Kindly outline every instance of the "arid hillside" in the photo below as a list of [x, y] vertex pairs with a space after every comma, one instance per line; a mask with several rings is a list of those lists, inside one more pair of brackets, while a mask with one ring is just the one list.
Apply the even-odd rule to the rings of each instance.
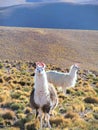
[[[46, 70], [55, 70], [65, 72], [69, 71], [70, 66], [75, 63], [80, 63], [80, 69], [77, 74], [78, 74], [78, 78], [76, 84], [74, 88], [67, 88], [66, 94], [63, 93], [61, 87], [55, 86], [57, 93], [59, 102], [57, 108], [55, 109], [50, 117], [50, 123], [52, 127], [52, 130], [98, 130], [98, 31], [86, 31], [72, 30], [42, 29], [26, 28], [4, 27], [0, 27], [0, 130], [38, 130], [40, 127], [38, 119], [35, 119], [35, 115], [33, 110], [31, 109], [29, 100], [30, 98], [30, 94], [34, 85], [34, 79], [35, 61], [41, 61], [45, 62], [46, 66]], [[42, 130], [49, 130], [49, 128], [45, 128]]]
[[60, 30], [54, 29], [56, 30], [50, 29], [35, 29], [25, 28], [5, 27], [0, 27], [0, 59], [3, 60], [9, 59], [10, 60], [15, 60], [38, 61], [42, 61], [49, 64], [54, 64], [60, 67], [64, 68], [68, 67], [73, 64], [78, 62], [79, 64], [80, 62], [81, 67], [85, 69], [98, 70], [98, 31], [89, 31], [69, 30]]

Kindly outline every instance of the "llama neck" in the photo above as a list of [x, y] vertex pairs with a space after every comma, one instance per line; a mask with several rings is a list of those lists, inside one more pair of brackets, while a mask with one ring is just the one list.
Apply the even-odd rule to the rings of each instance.
[[46, 74], [42, 74], [44, 75], [35, 75], [35, 88], [36, 92], [44, 92], [42, 93], [47, 92], [48, 92], [48, 83]]
[[75, 78], [77, 73], [77, 70], [76, 70], [72, 68], [71, 68], [69, 73], [72, 78]]

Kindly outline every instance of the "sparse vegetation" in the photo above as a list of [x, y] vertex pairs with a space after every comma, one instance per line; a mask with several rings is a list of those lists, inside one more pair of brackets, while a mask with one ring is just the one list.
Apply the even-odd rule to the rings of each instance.
[[[53, 67], [52, 69], [60, 70], [60, 68], [65, 68], [72, 65], [73, 63], [77, 62], [81, 63], [83, 68], [88, 69], [97, 70], [98, 68], [98, 50], [97, 52], [98, 44], [97, 45], [98, 37], [98, 31], [74, 30], [67, 30], [41, 29], [25, 28], [7, 27], [0, 27], [0, 47], [1, 51], [0, 52], [0, 56], [1, 60], [5, 61], [6, 70], [9, 74], [11, 66], [7, 63], [11, 60], [13, 60], [13, 68], [11, 71], [15, 72], [13, 73], [18, 73], [17, 69], [21, 69], [21, 74], [27, 74], [27, 63], [29, 63], [29, 68], [28, 72], [33, 70], [32, 69], [32, 65], [33, 65], [31, 61], [42, 61], [48, 64], [54, 65], [54, 69]], [[25, 60], [27, 61], [25, 66], [23, 65], [22, 67], [21, 63], [22, 64], [21, 60]], [[1, 67], [1, 69], [3, 65], [1, 61], [0, 60]], [[88, 74], [88, 76], [92, 77], [92, 74]], [[8, 60], [3, 60], [6, 59]], [[19, 62], [16, 61], [18, 60]]]
[[[34, 66], [30, 67], [31, 63], [23, 62], [22, 61], [20, 65], [18, 62], [14, 63], [9, 61], [5, 62], [6, 61], [1, 61], [3, 62], [0, 62], [2, 64], [2, 68], [0, 70], [0, 79], [2, 79], [2, 82], [0, 82], [0, 130], [32, 130], [38, 130], [39, 126], [39, 123], [37, 119], [35, 121], [35, 114], [33, 113], [29, 103], [29, 97], [34, 83], [33, 80]], [[55, 86], [57, 90], [59, 99], [59, 103], [58, 106], [54, 112], [50, 119], [50, 122], [52, 126], [52, 130], [56, 130], [54, 129], [61, 130], [89, 130], [93, 130], [91, 129], [97, 130], [98, 126], [98, 86], [97, 88], [98, 81], [97, 83], [98, 76], [93, 73], [92, 75], [88, 75], [88, 73], [84, 70], [80, 70], [79, 75], [79, 79], [75, 87], [76, 88], [70, 88], [66, 90], [67, 95], [66, 95]], [[64, 71], [64, 68], [63, 70], [58, 67], [54, 65], [48, 65], [47, 69], [59, 69], [60, 71]], [[7, 66], [10, 66], [10, 73], [6, 70]], [[18, 63], [21, 67], [17, 68], [16, 67]], [[29, 69], [33, 70], [28, 73], [28, 71]], [[22, 67], [23, 67], [25, 71], [23, 73], [23, 71]], [[85, 79], [82, 77], [85, 76]], [[32, 65], [34, 64], [33, 62]]]

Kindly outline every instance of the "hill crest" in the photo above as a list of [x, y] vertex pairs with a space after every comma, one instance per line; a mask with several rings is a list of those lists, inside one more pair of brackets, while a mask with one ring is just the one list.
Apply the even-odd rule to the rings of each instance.
[[38, 61], [44, 61], [42, 62], [53, 64], [64, 68], [69, 66], [77, 62], [79, 62], [84, 69], [87, 69], [98, 70], [98, 32], [96, 31], [83, 31], [77, 30], [64, 30], [44, 29], [37, 29], [25, 28], [5, 27], [0, 27], [0, 59], [2, 60], [7, 59], [11, 60], [15, 60]]

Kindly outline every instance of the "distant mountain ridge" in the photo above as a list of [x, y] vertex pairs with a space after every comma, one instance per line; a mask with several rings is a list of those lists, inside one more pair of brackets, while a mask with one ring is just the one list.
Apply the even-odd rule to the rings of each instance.
[[0, 3], [0, 7], [4, 7], [16, 5], [23, 4], [31, 3], [35, 3], [44, 2], [42, 3], [49, 2], [63, 2], [67, 3], [65, 2], [70, 3], [84, 4], [94, 4], [94, 5], [98, 4], [98, 0], [1, 0]]
[[26, 2], [67, 2], [71, 3], [69, 2], [74, 3], [81, 3], [94, 4], [98, 4], [98, 0], [26, 0]]
[[98, 5], [82, 4], [74, 4], [62, 2], [61, 3], [55, 2], [51, 3], [40, 3], [26, 4], [14, 6], [2, 8], [0, 8], [0, 26], [8, 26], [25, 27], [44, 28], [50, 28], [67, 29], [77, 29], [94, 30], [98, 30]]

